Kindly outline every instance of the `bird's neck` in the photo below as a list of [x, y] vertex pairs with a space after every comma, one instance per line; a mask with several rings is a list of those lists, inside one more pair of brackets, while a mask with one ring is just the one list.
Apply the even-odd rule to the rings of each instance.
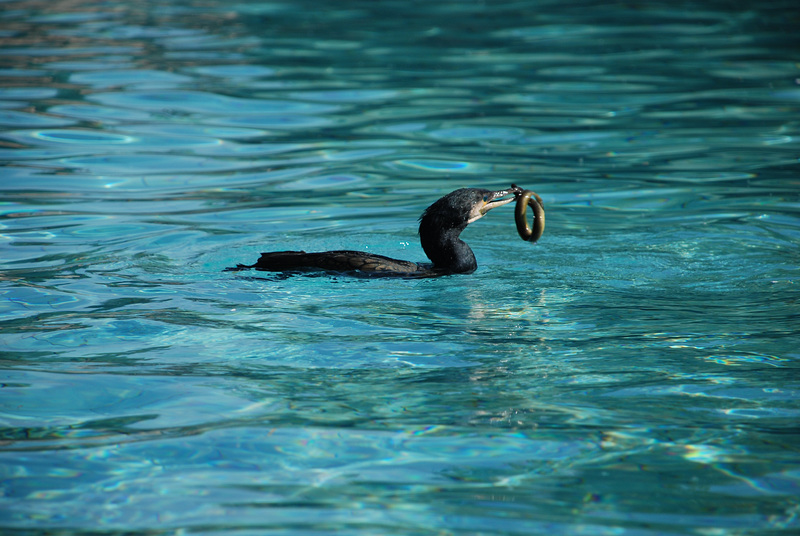
[[471, 273], [477, 269], [477, 263], [471, 248], [458, 237], [464, 228], [432, 229], [425, 229], [421, 228], [420, 237], [422, 247], [429, 259], [433, 262], [434, 268], [452, 273]]

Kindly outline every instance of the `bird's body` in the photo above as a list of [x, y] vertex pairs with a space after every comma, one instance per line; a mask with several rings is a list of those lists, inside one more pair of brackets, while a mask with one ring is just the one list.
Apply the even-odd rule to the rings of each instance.
[[286, 251], [263, 253], [254, 266], [247, 267], [259, 270], [279, 272], [286, 271], [317, 271], [321, 270], [335, 272], [361, 272], [366, 274], [383, 275], [406, 275], [410, 277], [427, 273], [432, 269], [432, 265], [426, 264], [421, 265], [417, 263], [395, 259], [380, 255], [351, 250], [337, 250], [324, 252]]
[[[473, 188], [464, 188], [454, 191], [438, 200], [425, 210], [420, 219], [419, 234], [422, 248], [432, 263], [416, 263], [359, 251], [343, 250], [322, 252], [286, 251], [263, 253], [254, 265], [240, 265], [229, 270], [252, 269], [275, 272], [300, 272], [319, 271], [344, 272], [373, 276], [428, 277], [442, 275], [474, 272], [477, 268], [477, 262], [471, 249], [460, 237], [461, 232], [471, 223], [480, 218], [493, 208], [512, 202], [522, 194], [522, 189], [513, 185], [511, 189], [496, 191]], [[512, 194], [511, 198], [503, 199]]]

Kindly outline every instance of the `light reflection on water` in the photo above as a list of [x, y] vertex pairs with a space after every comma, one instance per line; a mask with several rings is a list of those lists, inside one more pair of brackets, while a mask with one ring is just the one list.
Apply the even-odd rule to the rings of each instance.
[[[789, 534], [798, 530], [798, 295], [800, 70], [793, 3], [778, 1], [740, 7], [722, 3], [626, 6], [561, 2], [230, 4], [188, 1], [168, 3], [5, 2], [0, 57], [1, 258], [0, 525], [4, 532], [110, 533], [475, 534]], [[481, 267], [473, 274], [425, 281], [222, 272], [269, 249], [357, 249], [413, 260], [425, 259], [416, 237], [417, 216], [435, 199], [459, 186], [506, 187], [513, 182], [539, 191], [548, 210], [546, 234], [534, 247], [517, 239], [510, 210], [499, 209], [464, 232]]]

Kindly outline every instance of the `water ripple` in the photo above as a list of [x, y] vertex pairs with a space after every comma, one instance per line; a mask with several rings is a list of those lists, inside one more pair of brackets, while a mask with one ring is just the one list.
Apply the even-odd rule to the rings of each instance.
[[35, 114], [24, 112], [8, 110], [2, 110], [0, 113], [0, 125], [11, 127], [28, 127], [32, 128], [49, 127], [54, 127], [70, 125], [75, 123], [75, 121], [60, 118], [47, 115]]
[[180, 113], [197, 113], [205, 115], [211, 114], [215, 115], [254, 116], [269, 114], [293, 116], [297, 114], [326, 114], [339, 110], [337, 106], [283, 100], [249, 99], [234, 97], [199, 91], [169, 90], [171, 91], [134, 91], [103, 93], [97, 93], [89, 96], [88, 100], [108, 106], [116, 106], [147, 111], [170, 111]]
[[157, 88], [169, 88], [190, 83], [193, 79], [187, 76], [169, 72], [143, 69], [135, 70], [107, 70], [76, 73], [70, 76], [70, 82], [77, 84], [86, 85], [94, 88], [125, 87], [142, 90], [151, 90]]

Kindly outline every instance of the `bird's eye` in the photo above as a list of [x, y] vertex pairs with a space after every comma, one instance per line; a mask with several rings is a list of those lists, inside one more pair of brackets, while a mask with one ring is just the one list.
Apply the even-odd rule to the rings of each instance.
[[488, 195], [484, 195], [483, 198], [483, 202], [487, 202], [489, 198], [489, 196]]

